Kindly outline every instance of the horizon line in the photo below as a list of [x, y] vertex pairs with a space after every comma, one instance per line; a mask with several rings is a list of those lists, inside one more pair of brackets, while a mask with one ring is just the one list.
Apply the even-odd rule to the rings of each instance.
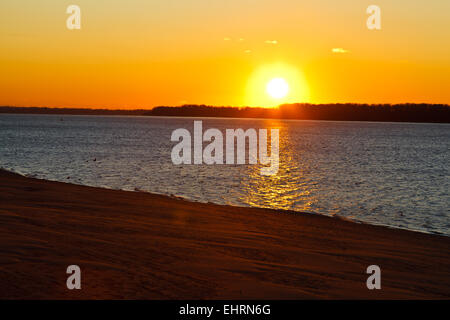
[[215, 105], [203, 104], [193, 104], [171, 105], [157, 105], [152, 107], [142, 108], [132, 108], [128, 109], [104, 107], [80, 107], [82, 106], [75, 107], [53, 106], [30, 106], [0, 105], [0, 108], [45, 109], [79, 110], [104, 111], [123, 111], [127, 112], [138, 111], [150, 111], [156, 108], [162, 108], [160, 107], [169, 108], [194, 107], [228, 108], [245, 109], [249, 108], [254, 109], [278, 109], [283, 106], [296, 105], [322, 106], [327, 105], [350, 105], [373, 106], [385, 106], [416, 105], [445, 106], [450, 107], [450, 103], [438, 103], [416, 102], [390, 103], [368, 103], [346, 102], [317, 103], [299, 102], [293, 103], [285, 103], [272, 107], [250, 106]]

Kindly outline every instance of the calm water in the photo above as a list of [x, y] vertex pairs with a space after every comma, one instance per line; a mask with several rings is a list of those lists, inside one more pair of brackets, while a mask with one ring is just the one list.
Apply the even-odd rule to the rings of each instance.
[[194, 165], [174, 166], [169, 155], [174, 144], [170, 140], [171, 132], [179, 127], [192, 130], [194, 119], [180, 118], [26, 115], [0, 115], [0, 167], [31, 176], [86, 185], [129, 190], [137, 190], [181, 196], [191, 200], [224, 204], [277, 208], [342, 216], [366, 222], [450, 235], [450, 198], [449, 194], [450, 124], [415, 124], [311, 121], [249, 120], [225, 119], [203, 119], [203, 128], [233, 129], [238, 128], [280, 128], [280, 167], [278, 175], [269, 177], [261, 176], [258, 167], [253, 165]]

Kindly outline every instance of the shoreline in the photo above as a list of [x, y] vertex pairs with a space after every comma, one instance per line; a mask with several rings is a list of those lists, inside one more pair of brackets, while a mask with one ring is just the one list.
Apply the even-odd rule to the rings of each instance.
[[[450, 298], [450, 237], [358, 222], [311, 213], [257, 208], [236, 207], [188, 201], [173, 197], [142, 192], [105, 189], [26, 177], [0, 169], [0, 298], [7, 299], [446, 299]], [[80, 265], [82, 272], [82, 290], [71, 291], [66, 288], [66, 267], [73, 264]], [[381, 265], [382, 290], [368, 290], [366, 286], [366, 267], [375, 264]]]
[[142, 193], [152, 195], [165, 196], [173, 199], [185, 201], [194, 204], [198, 203], [203, 204], [210, 204], [220, 206], [233, 207], [233, 208], [246, 210], [251, 208], [272, 210], [278, 212], [283, 212], [289, 214], [305, 214], [322, 216], [346, 221], [354, 223], [383, 227], [396, 230], [402, 230], [426, 234], [432, 235], [436, 235], [450, 238], [450, 233], [449, 235], [442, 233], [416, 229], [412, 229], [380, 223], [374, 223], [343, 216], [338, 214], [332, 215], [323, 214], [315, 212], [310, 212], [294, 210], [252, 206], [245, 206], [222, 204], [213, 202], [199, 201], [180, 195], [160, 193], [147, 191], [138, 189], [132, 190], [114, 188], [106, 186], [97, 186], [82, 184], [71, 182], [66, 182], [58, 180], [54, 180], [32, 174], [23, 173], [10, 168], [5, 168], [0, 166], [0, 172], [4, 171], [5, 172], [15, 174], [25, 178], [34, 179], [51, 182], [56, 182], [73, 185], [108, 190]]

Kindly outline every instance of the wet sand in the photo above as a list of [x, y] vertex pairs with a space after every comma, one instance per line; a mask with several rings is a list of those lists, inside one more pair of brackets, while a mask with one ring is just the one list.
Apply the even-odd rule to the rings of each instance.
[[[244, 208], [194, 203], [168, 197], [144, 193], [109, 190], [27, 178], [0, 170], [0, 298], [5, 299], [411, 299], [450, 298], [450, 238], [351, 222], [323, 216], [272, 210]], [[66, 267], [74, 264], [80, 266], [82, 273], [82, 290], [68, 290], [66, 286]], [[381, 266], [381, 290], [368, 290], [366, 286], [366, 267], [373, 264]]]

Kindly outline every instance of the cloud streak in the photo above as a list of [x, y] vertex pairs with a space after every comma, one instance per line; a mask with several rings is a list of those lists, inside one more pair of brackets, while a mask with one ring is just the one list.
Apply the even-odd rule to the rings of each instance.
[[334, 53], [348, 53], [349, 51], [345, 49], [341, 48], [333, 48], [330, 50]]

